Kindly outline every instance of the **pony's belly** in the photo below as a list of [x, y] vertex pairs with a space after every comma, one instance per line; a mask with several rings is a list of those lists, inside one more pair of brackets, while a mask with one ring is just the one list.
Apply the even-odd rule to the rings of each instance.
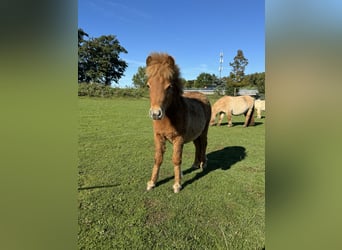
[[186, 143], [194, 141], [196, 139], [203, 133], [204, 127], [200, 127], [202, 128], [193, 129], [193, 128], [188, 131], [184, 137], [184, 142]]
[[237, 109], [233, 109], [231, 113], [233, 114], [231, 115], [235, 115], [235, 116], [244, 114], [249, 109], [247, 108], [235, 108]]

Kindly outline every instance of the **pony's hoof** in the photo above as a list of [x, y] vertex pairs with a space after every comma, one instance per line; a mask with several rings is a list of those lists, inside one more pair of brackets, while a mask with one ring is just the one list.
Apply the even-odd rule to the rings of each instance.
[[200, 165], [201, 170], [203, 171], [207, 166], [207, 162], [203, 163], [205, 162], [201, 162]]
[[179, 184], [177, 183], [173, 185], [174, 194], [175, 193], [179, 193], [180, 189], [181, 191], [182, 186]]
[[155, 187], [155, 184], [151, 181], [150, 180], [147, 184], [147, 191], [149, 191]]

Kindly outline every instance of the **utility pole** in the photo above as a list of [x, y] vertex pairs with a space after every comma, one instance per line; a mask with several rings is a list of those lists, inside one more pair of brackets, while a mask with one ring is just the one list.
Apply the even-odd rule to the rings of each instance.
[[222, 64], [223, 66], [223, 53], [221, 50], [220, 54], [219, 65], [220, 63], [219, 68], [219, 74], [220, 84], [221, 82], [221, 72], [223, 68]]

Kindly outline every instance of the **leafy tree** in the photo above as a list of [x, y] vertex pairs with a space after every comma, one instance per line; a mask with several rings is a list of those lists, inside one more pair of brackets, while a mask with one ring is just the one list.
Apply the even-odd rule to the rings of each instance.
[[248, 86], [257, 88], [260, 94], [261, 93], [265, 93], [265, 72], [260, 72], [262, 73], [255, 73], [248, 75], [246, 75], [245, 79]]
[[239, 86], [239, 84], [235, 82], [234, 78], [230, 75], [230, 76], [226, 78], [226, 95], [236, 96], [234, 95], [236, 95], [236, 91]]
[[78, 44], [78, 57], [79, 55], [78, 64], [78, 82], [92, 82], [101, 83], [106, 85], [110, 85], [114, 82], [117, 83], [119, 79], [123, 76], [125, 70], [128, 66], [126, 62], [119, 57], [119, 53], [127, 53], [126, 49], [122, 47], [117, 39], [114, 35], [104, 35], [97, 38], [91, 38], [88, 40], [84, 40], [84, 38], [87, 34], [81, 29], [79, 29], [78, 36], [79, 39]]
[[256, 85], [258, 89], [259, 93], [261, 93], [265, 94], [265, 72], [261, 72], [263, 73], [257, 73], [253, 74], [255, 75], [254, 85]]
[[86, 72], [86, 52], [82, 49], [83, 44], [86, 40], [85, 41], [84, 36], [89, 37], [89, 36], [84, 30], [79, 28], [78, 31], [78, 81], [81, 82], [86, 82], [85, 76]]
[[184, 87], [187, 88], [193, 88], [195, 85], [195, 80], [188, 80], [184, 83]]
[[181, 77], [180, 79], [182, 84], [183, 88], [185, 88], [187, 84], [187, 80], [186, 79]]
[[84, 36], [89, 37], [89, 36], [83, 29], [79, 28], [78, 31], [78, 46], [79, 48], [84, 41], [85, 41]]
[[206, 87], [206, 86], [215, 84], [217, 82], [217, 78], [213, 73], [212, 75], [208, 73], [202, 73], [196, 78], [195, 82], [194, 87], [199, 88], [201, 88]]
[[237, 50], [237, 54], [234, 58], [234, 61], [228, 64], [232, 67], [232, 71], [230, 73], [230, 77], [233, 82], [237, 83], [237, 85], [243, 85], [243, 81], [245, 74], [244, 75], [245, 68], [248, 64], [248, 59], [245, 58], [242, 50], [238, 49], [240, 50]]
[[137, 88], [146, 88], [147, 86], [147, 76], [145, 71], [146, 69], [146, 67], [139, 67], [137, 73], [133, 75], [132, 79], [133, 85]]

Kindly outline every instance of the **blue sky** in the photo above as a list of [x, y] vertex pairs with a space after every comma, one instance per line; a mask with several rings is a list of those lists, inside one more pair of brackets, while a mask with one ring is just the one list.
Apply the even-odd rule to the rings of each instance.
[[246, 74], [265, 71], [265, 4], [263, 0], [163, 0], [78, 0], [78, 27], [83, 29], [91, 37], [98, 37], [102, 35], [115, 35], [121, 44], [129, 53], [120, 55], [128, 64], [125, 74], [119, 81], [120, 87], [132, 86], [132, 76], [136, 73], [139, 66], [145, 66], [145, 59], [152, 52], [166, 52], [173, 56], [180, 68], [182, 77], [188, 80], [196, 79], [200, 73], [205, 72], [219, 76], [219, 55], [222, 50], [224, 57], [223, 69], [221, 75], [228, 76], [231, 69], [229, 64], [237, 53], [238, 48], [242, 50], [249, 63], [245, 70]]

